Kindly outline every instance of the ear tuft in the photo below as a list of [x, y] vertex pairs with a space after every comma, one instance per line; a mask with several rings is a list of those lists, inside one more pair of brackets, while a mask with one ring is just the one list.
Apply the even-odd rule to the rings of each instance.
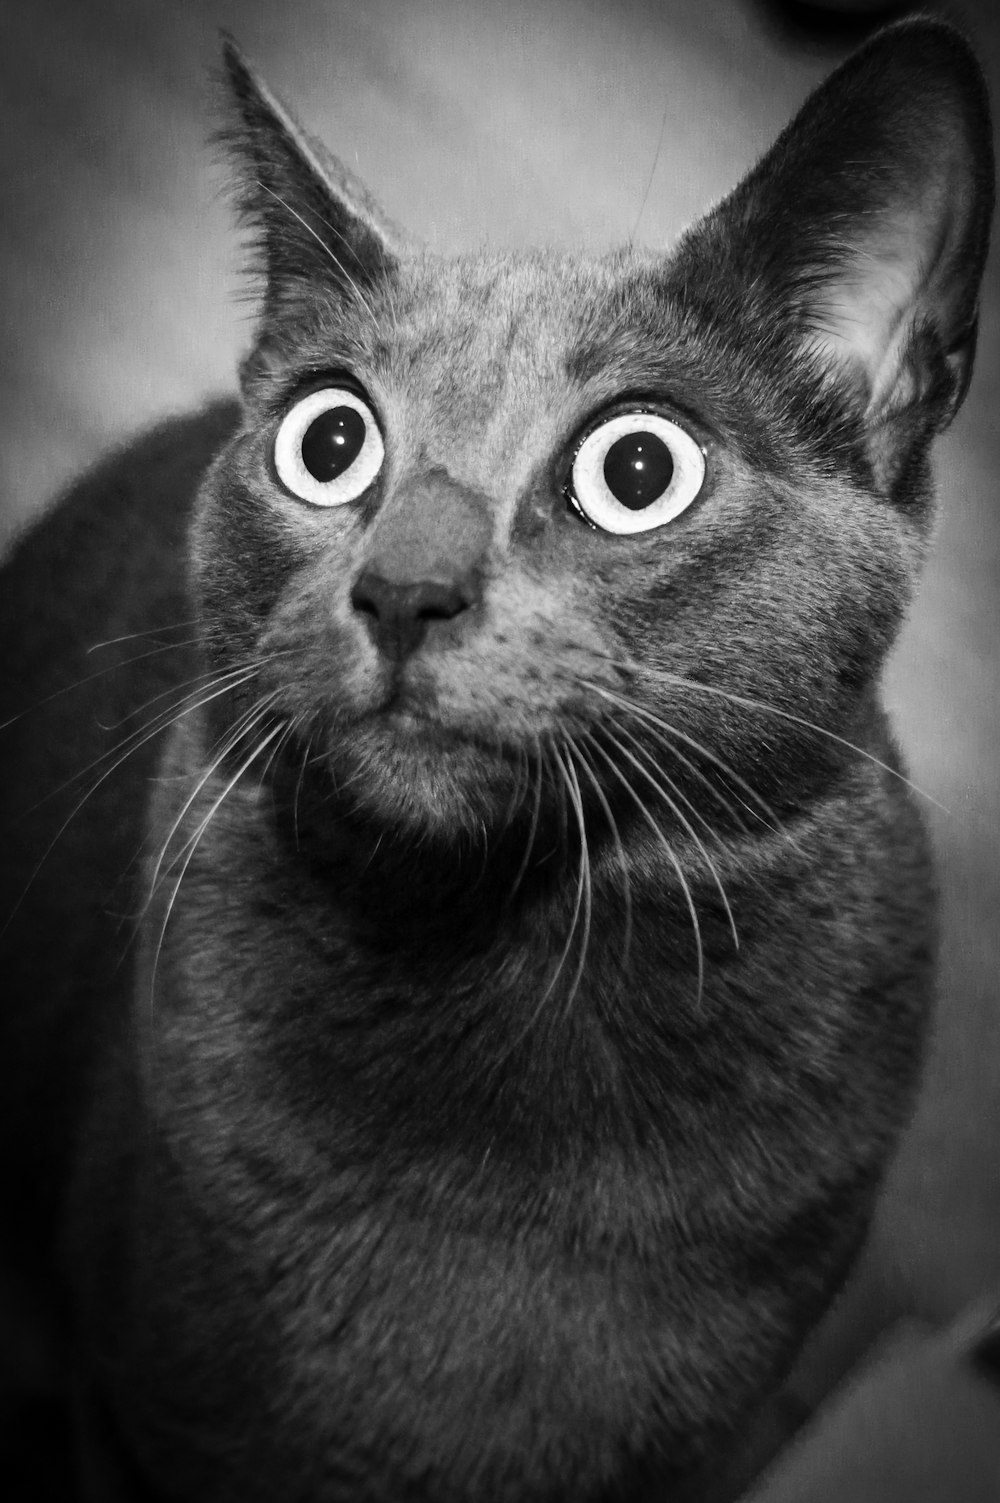
[[360, 180], [305, 131], [247, 60], [231, 36], [224, 33], [222, 47], [225, 124], [217, 135], [235, 171], [236, 200], [241, 219], [250, 231], [255, 255], [251, 269], [264, 278], [264, 327], [310, 286], [335, 287], [343, 296], [365, 303], [364, 287], [391, 274], [407, 239], [379, 209]]

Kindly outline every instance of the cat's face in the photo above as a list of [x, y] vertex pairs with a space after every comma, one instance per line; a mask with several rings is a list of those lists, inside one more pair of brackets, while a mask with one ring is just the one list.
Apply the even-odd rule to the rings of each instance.
[[[340, 300], [289, 339], [291, 359], [274, 358], [249, 395], [246, 427], [216, 472], [212, 549], [227, 558], [226, 585], [250, 615], [247, 646], [262, 656], [278, 653], [262, 683], [280, 690], [275, 710], [297, 718], [360, 799], [389, 817], [436, 822], [502, 816], [524, 752], [630, 718], [602, 689], [635, 701], [698, 740], [725, 714], [660, 675], [681, 675], [835, 724], [841, 674], [872, 665], [887, 643], [905, 596], [907, 571], [899, 527], [858, 488], [824, 476], [814, 456], [796, 454], [794, 433], [777, 430], [774, 413], [757, 411], [719, 353], [689, 335], [661, 267], [639, 257], [589, 265], [558, 259], [449, 261], [428, 259], [406, 265], [382, 295], [369, 294], [374, 315]], [[400, 519], [394, 543], [402, 571], [442, 512], [445, 521], [419, 576], [472, 578], [468, 601], [452, 616], [430, 614], [417, 647], [396, 656], [381, 645], [355, 595], [391, 517]], [[376, 434], [350, 434], [364, 463], [382, 439], [380, 469], [358, 496], [342, 503], [277, 470], [275, 454], [288, 437], [309, 455], [330, 412], [353, 396]], [[593, 434], [599, 454], [607, 425], [625, 439], [648, 433], [652, 457], [672, 466], [678, 515], [663, 520], [659, 493], [620, 520], [599, 482], [577, 463], [581, 442]], [[758, 726], [772, 746], [783, 739], [771, 720]], [[649, 740], [653, 727], [632, 719], [631, 732]], [[616, 533], [609, 527], [632, 524], [649, 530]]]
[[[818, 775], [834, 744], [800, 722], [850, 737], [908, 601], [926, 525], [926, 444], [954, 407], [963, 378], [988, 211], [967, 187], [930, 213], [925, 237], [940, 243], [940, 216], [961, 201], [967, 222], [932, 280], [919, 241], [911, 250], [913, 164], [888, 122], [868, 124], [870, 161], [888, 152], [881, 182], [849, 181], [816, 124], [838, 113], [810, 102], [805, 126], [669, 257], [636, 252], [590, 261], [560, 256], [438, 258], [401, 246], [319, 166], [238, 61], [234, 63], [258, 178], [276, 184], [258, 210], [270, 288], [261, 344], [246, 368], [244, 425], [205, 485], [195, 559], [211, 639], [235, 660], [262, 664], [253, 692], [289, 730], [285, 751], [327, 771], [332, 787], [387, 825], [442, 831], [498, 823], [532, 787], [531, 769], [545, 763], [559, 797], [620, 800], [622, 783], [663, 769], [681, 790], [712, 772], [772, 803], [789, 802]], [[825, 223], [843, 216], [845, 196], [870, 238], [846, 271], [820, 243]], [[827, 164], [827, 195], [797, 218], [793, 195]], [[958, 127], [943, 110], [942, 139]], [[881, 275], [871, 245], [885, 243]], [[935, 172], [951, 170], [942, 146]]]

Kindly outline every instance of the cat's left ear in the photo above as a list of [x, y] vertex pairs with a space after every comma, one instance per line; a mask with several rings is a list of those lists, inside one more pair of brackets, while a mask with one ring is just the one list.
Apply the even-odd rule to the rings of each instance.
[[309, 136], [251, 66], [230, 37], [223, 36], [223, 56], [230, 122], [218, 135], [236, 169], [238, 208], [253, 237], [258, 270], [264, 279], [263, 333], [281, 320], [310, 287], [335, 287], [345, 297], [362, 303], [366, 286], [391, 275], [408, 242], [406, 236], [383, 214], [359, 179], [313, 138]]
[[788, 355], [849, 391], [870, 435], [889, 433], [897, 416], [919, 414], [936, 429], [949, 423], [965, 395], [974, 354], [980, 285], [988, 244], [994, 173], [989, 111], [983, 78], [967, 43], [949, 26], [927, 18], [885, 29], [846, 62], [816, 91], [756, 168], [682, 243], [678, 268], [697, 298], [698, 283], [711, 276], [716, 301], [723, 283], [728, 314], [778, 363]]

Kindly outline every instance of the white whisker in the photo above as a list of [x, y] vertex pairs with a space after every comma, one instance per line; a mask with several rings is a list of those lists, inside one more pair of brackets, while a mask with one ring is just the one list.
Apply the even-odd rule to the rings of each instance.
[[202, 771], [163, 842], [148, 885], [147, 908], [155, 893], [161, 873], [168, 872], [183, 855], [187, 843], [168, 865], [164, 866], [171, 843], [200, 794], [215, 773], [238, 744], [264, 721], [268, 712], [280, 694], [281, 690], [274, 690], [261, 701], [256, 702], [247, 709], [228, 730], [220, 746], [215, 747], [209, 763]]
[[[580, 767], [586, 774], [601, 805], [609, 826], [621, 873], [621, 881], [624, 910], [623, 936], [620, 963], [623, 971], [627, 971], [632, 937], [632, 903], [630, 869], [619, 829], [611, 807], [595, 771], [586, 754], [585, 746], [578, 743], [575, 748], [579, 758]], [[592, 737], [585, 733], [582, 740], [589, 743]]]
[[199, 638], [192, 638], [181, 642], [161, 645], [122, 661], [110, 664], [56, 690], [10, 717], [0, 725], [0, 732], [4, 731], [22, 719], [35, 713], [46, 705], [90, 683], [154, 656], [197, 644]]
[[159, 930], [151, 966], [148, 996], [148, 1002], [151, 1018], [155, 1011], [155, 987], [159, 962], [169, 923], [181, 885], [199, 844], [210, 823], [224, 802], [248, 769], [275, 737], [283, 731], [284, 727], [278, 724], [254, 748], [227, 783], [222, 792], [214, 801], [184, 849], [182, 863], [170, 894]]
[[[201, 690], [185, 696], [161, 716], [157, 716], [152, 725], [141, 728], [46, 795], [26, 812], [32, 813], [118, 752], [122, 752], [101, 774], [79, 799], [49, 842], [0, 928], [0, 938], [5, 933], [58, 842], [89, 800], [110, 776], [143, 746], [174, 724], [219, 696], [240, 686], [254, 676], [258, 670], [254, 668], [250, 670], [236, 670], [244, 675], [218, 689], [212, 684], [214, 692], [199, 699], [194, 698]], [[182, 710], [178, 708], [186, 700], [193, 700]]]
[[580, 844], [580, 859], [578, 884], [566, 954], [567, 954], [580, 916], [582, 900], [583, 929], [577, 966], [570, 986], [564, 1011], [565, 1015], [569, 1015], [584, 972], [590, 938], [593, 898], [589, 848], [582, 796], [573, 758], [571, 744], [566, 740], [562, 744], [566, 755], [565, 762], [556, 749], [555, 754], [566, 781], [571, 804], [576, 820]]
[[628, 672], [646, 676], [674, 688], [717, 697], [735, 705], [773, 716], [799, 726], [860, 756], [902, 783], [917, 795], [947, 813], [951, 812], [928, 792], [917, 785], [904, 774], [866, 749], [815, 722], [762, 700], [751, 698], [717, 686], [704, 684], [666, 670], [647, 667], [627, 660], [616, 661], [609, 658], [608, 661]]
[[[157, 635], [162, 632], [167, 632], [194, 627], [199, 627], [205, 624], [198, 617], [184, 622], [170, 624], [126, 634], [94, 643], [88, 646], [86, 650], [86, 655], [113, 645], [117, 645], [125, 642]], [[189, 645], [189, 642], [175, 644], [164, 645]], [[200, 637], [189, 640], [198, 641]]]
[[697, 986], [696, 1005], [700, 1004], [704, 985], [704, 955], [700, 924], [692, 894], [681, 865], [662, 829], [652, 817], [642, 800], [613, 760], [600, 744], [593, 741], [593, 749], [607, 764], [612, 774], [627, 791], [660, 844], [673, 868], [682, 889], [691, 920], [697, 951]]
[[[586, 687], [620, 708], [690, 747], [699, 755], [716, 767], [751, 799], [768, 816], [766, 820], [758, 814], [753, 814], [763, 825], [777, 835], [785, 835], [793, 845], [795, 840], [783, 829], [781, 820], [767, 801], [723, 759], [702, 743], [644, 706], [617, 692], [595, 683], [584, 681]], [[747, 812], [755, 813], [748, 803]]]
[[660, 783], [659, 776], [655, 777], [620, 741], [608, 727], [602, 727], [604, 735], [615, 744], [619, 752], [629, 763], [639, 775], [643, 777], [663, 800], [695, 844], [711, 874], [725, 909], [735, 948], [739, 949], [739, 938], [730, 904], [717, 868], [705, 845], [692, 824]]
[[508, 902], [516, 894], [531, 862], [539, 825], [544, 777], [544, 748], [541, 739], [536, 735], [534, 739], [535, 788], [531, 819], [523, 856], [507, 895]]
[[[510, 1042], [504, 1054], [505, 1060], [531, 1034], [537, 1024], [566, 964], [572, 946], [583, 901], [585, 882], [585, 859], [586, 843], [584, 834], [581, 838], [581, 851], [576, 891], [567, 936], [557, 961], [556, 965], [530, 1015], [523, 1026]], [[572, 785], [564, 764], [557, 748], [552, 744], [544, 748], [550, 752], [561, 777], [560, 789], [563, 799]], [[572, 1002], [579, 976], [577, 976], [571, 989], [568, 1007]]]
[[293, 826], [296, 850], [300, 850], [300, 837], [298, 808], [303, 784], [312, 748], [315, 733], [313, 730], [305, 744], [293, 795], [292, 808]]
[[266, 184], [258, 180], [258, 186], [276, 200], [288, 214], [298, 222], [317, 243], [353, 290], [358, 302], [370, 318], [377, 330], [379, 326], [376, 315], [370, 303], [363, 294], [359, 286], [330, 247], [300, 213], [299, 213], [278, 194]]

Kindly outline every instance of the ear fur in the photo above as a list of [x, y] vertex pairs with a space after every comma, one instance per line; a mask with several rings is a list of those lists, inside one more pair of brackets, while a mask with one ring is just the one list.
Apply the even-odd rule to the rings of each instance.
[[264, 278], [264, 331], [312, 284], [338, 287], [345, 296], [363, 301], [363, 287], [390, 274], [407, 239], [376, 205], [364, 185], [316, 140], [308, 135], [247, 61], [231, 37], [223, 35], [224, 83], [231, 123], [218, 134], [235, 168], [238, 210], [253, 237], [256, 260], [252, 268]]
[[988, 246], [994, 172], [989, 110], [983, 77], [968, 46], [954, 28], [936, 21], [918, 18], [884, 30], [841, 66], [810, 98], [755, 169], [682, 243], [680, 256], [690, 282], [725, 277], [731, 316], [748, 318], [769, 359], [780, 349], [849, 391], [867, 432], [883, 449], [896, 419], [909, 428], [915, 407], [922, 409], [935, 429], [949, 423], [967, 390], [975, 344], [979, 287]]

